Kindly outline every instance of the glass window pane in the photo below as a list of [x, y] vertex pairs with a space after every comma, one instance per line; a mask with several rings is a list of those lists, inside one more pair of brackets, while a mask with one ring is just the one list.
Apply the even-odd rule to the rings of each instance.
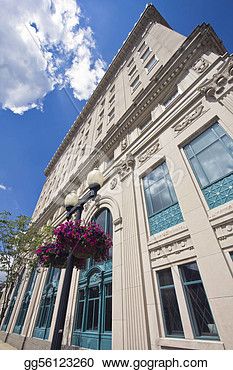
[[176, 295], [171, 269], [166, 269], [158, 272], [158, 276], [160, 291], [161, 303], [165, 328], [166, 335], [173, 336], [184, 336], [180, 313]]
[[217, 139], [215, 135], [212, 131], [213, 130], [208, 129], [191, 142], [191, 145], [194, 152], [196, 154], [200, 153], [201, 151], [211, 144], [217, 140]]
[[88, 305], [88, 309], [87, 324], [87, 330], [92, 330], [93, 318], [94, 301], [95, 300], [89, 300]]
[[228, 174], [233, 171], [233, 159], [230, 155], [226, 150], [220, 140], [209, 147], [204, 151], [198, 154], [198, 158], [208, 178], [210, 183], [211, 183]]
[[98, 325], [99, 309], [99, 300], [95, 300], [94, 309], [93, 327], [93, 330], [97, 330], [98, 329]]
[[218, 338], [218, 334], [217, 330], [211, 311], [206, 294], [204, 289], [196, 262], [180, 266], [183, 283], [184, 290], [189, 308], [189, 311], [193, 326], [194, 332], [196, 337], [213, 337]]
[[196, 281], [200, 281], [201, 279], [199, 272], [198, 267], [196, 263], [197, 262], [193, 262], [182, 266], [182, 272], [183, 278], [185, 282]]
[[148, 215], [150, 216], [156, 213], [160, 212], [165, 209], [177, 202], [177, 198], [174, 189], [168, 170], [166, 163], [159, 166], [144, 178], [145, 193]]
[[81, 330], [82, 326], [83, 313], [84, 303], [85, 302], [79, 302], [79, 304], [77, 316], [77, 321], [75, 330], [76, 329], [77, 329]]
[[104, 330], [107, 331], [112, 331], [112, 297], [108, 297], [110, 298], [106, 298], [105, 307], [105, 326]]
[[[202, 187], [205, 187], [228, 175], [233, 172], [233, 140], [228, 136], [220, 125], [216, 123], [200, 135], [189, 144], [184, 147], [185, 152]], [[193, 153], [191, 153], [193, 149]]]
[[197, 157], [193, 157], [190, 161], [194, 171], [202, 187], [209, 185], [209, 183], [208, 179], [205, 174], [198, 160], [197, 161]]
[[158, 273], [159, 283], [160, 287], [166, 286], [169, 285], [173, 285], [173, 280], [172, 276], [171, 271], [170, 269], [167, 269], [163, 270]]

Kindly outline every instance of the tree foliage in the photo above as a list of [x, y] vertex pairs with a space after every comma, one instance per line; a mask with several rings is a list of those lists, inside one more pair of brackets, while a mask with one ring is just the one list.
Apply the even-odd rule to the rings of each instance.
[[1, 322], [8, 304], [10, 295], [14, 285], [23, 268], [26, 266], [28, 271], [36, 266], [37, 260], [35, 253], [34, 254], [35, 249], [45, 241], [52, 240], [52, 226], [46, 226], [39, 228], [31, 222], [31, 220], [28, 216], [22, 215], [18, 216], [14, 219], [10, 213], [5, 211], [0, 213], [0, 269], [5, 275], [4, 290], [2, 299], [2, 303], [0, 321]]

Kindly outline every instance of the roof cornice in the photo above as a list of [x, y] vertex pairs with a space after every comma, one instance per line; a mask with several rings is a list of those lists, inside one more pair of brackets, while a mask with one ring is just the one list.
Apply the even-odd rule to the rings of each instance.
[[116, 74], [137, 41], [138, 39], [147, 28], [150, 22], [156, 22], [161, 24], [169, 28], [171, 28], [164, 18], [161, 15], [152, 4], [148, 4], [144, 11], [130, 33], [128, 35], [121, 48], [113, 59], [109, 67], [81, 112], [68, 132], [60, 145], [46, 168], [44, 172], [47, 177], [50, 174], [53, 168], [67, 147], [82, 123], [87, 119], [95, 105], [101, 96], [104, 90], [109, 86], [111, 82], [115, 77]]

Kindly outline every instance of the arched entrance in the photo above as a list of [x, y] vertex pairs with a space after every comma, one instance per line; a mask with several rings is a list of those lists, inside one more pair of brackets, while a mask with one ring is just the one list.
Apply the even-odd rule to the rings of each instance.
[[[100, 263], [96, 263], [91, 259], [88, 260], [85, 269], [80, 271], [76, 308], [72, 339], [72, 344], [83, 348], [100, 349], [111, 349], [112, 335], [112, 252], [110, 249], [109, 258], [107, 261]], [[112, 219], [111, 212], [106, 208], [102, 208], [93, 218], [94, 221], [103, 227], [104, 231], [112, 235]]]

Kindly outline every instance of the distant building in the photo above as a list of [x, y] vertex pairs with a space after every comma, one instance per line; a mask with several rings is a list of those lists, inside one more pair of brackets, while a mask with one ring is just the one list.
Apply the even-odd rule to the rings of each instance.
[[[49, 222], [56, 226], [65, 220], [64, 196], [73, 190], [83, 194], [87, 191], [85, 180], [89, 171], [97, 165], [104, 172], [105, 182], [95, 202], [88, 202], [83, 216], [88, 220], [94, 219], [113, 235], [112, 259], [102, 264], [94, 264], [89, 261], [86, 269], [81, 271], [74, 270], [63, 342], [64, 348], [129, 349], [233, 349], [233, 163], [233, 60], [209, 24], [201, 24], [187, 38], [174, 31], [152, 5], [148, 5], [129, 35], [96, 89], [56, 152], [45, 171], [46, 180], [33, 216], [39, 227]], [[19, 348], [30, 349], [50, 349], [64, 272], [57, 269], [43, 270], [39, 273], [34, 272], [29, 279], [20, 278], [15, 287], [0, 333], [0, 338]]]

